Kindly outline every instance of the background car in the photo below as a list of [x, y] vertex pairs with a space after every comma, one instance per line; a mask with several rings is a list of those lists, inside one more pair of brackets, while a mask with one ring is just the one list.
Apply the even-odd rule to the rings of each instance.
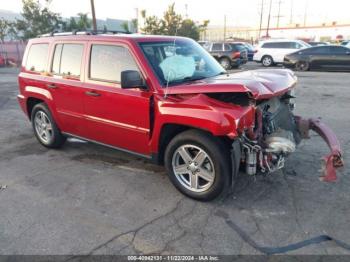
[[234, 67], [234, 68], [238, 68], [241, 64], [245, 64], [248, 60], [247, 50], [243, 46], [233, 43], [225, 42], [227, 43], [219, 42], [213, 42], [215, 43], [211, 43], [208, 49], [209, 53], [218, 61], [225, 70], [228, 70]]
[[6, 65], [6, 59], [4, 57], [0, 55], [0, 67], [2, 67]]
[[256, 53], [254, 55], [253, 60], [257, 62], [262, 63], [263, 66], [267, 67], [271, 66], [275, 64], [282, 63], [285, 55], [296, 51], [302, 49], [307, 48], [311, 46], [305, 42], [300, 40], [278, 40], [280, 41], [272, 40], [262, 42], [258, 45]]
[[350, 40], [344, 40], [346, 41], [342, 41], [341, 45], [346, 46], [348, 46], [350, 44]]
[[284, 61], [284, 66], [291, 68], [295, 68], [296, 70], [305, 71], [314, 69], [334, 71], [341, 70], [350, 70], [350, 49], [346, 47], [342, 46], [328, 45], [330, 46], [321, 46], [309, 48], [290, 54], [285, 56]]
[[232, 42], [235, 44], [240, 45], [247, 50], [248, 60], [249, 61], [253, 61], [253, 57], [255, 52], [256, 52], [255, 48], [251, 44], [244, 42]]

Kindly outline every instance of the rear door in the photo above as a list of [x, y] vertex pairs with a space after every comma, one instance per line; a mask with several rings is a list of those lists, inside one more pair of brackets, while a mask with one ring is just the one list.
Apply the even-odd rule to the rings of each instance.
[[87, 57], [90, 58], [86, 62], [87, 67], [84, 100], [85, 114], [88, 124], [86, 138], [95, 141], [144, 155], [150, 155], [149, 141], [150, 137], [150, 100], [152, 93], [148, 91], [139, 89], [121, 89], [121, 72], [125, 70], [140, 70], [129, 47], [123, 44], [107, 43], [94, 43], [90, 42], [88, 47], [89, 53]]
[[284, 58], [285, 53], [286, 55], [285, 47], [286, 45], [282, 42], [270, 42], [263, 44], [263, 51], [262, 58], [264, 55], [268, 55], [271, 56], [274, 62], [277, 63], [282, 63]]
[[50, 76], [47, 82], [47, 87], [51, 92], [58, 117], [61, 124], [61, 128], [63, 132], [80, 136], [85, 136], [86, 125], [86, 121], [84, 121], [83, 110], [83, 100], [84, 95], [83, 80], [83, 65], [82, 67], [84, 53], [86, 44], [83, 42], [60, 42], [54, 44], [52, 57], [50, 67]]

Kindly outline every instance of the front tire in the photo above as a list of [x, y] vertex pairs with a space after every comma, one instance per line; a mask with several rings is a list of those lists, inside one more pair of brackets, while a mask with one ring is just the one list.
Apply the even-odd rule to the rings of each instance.
[[295, 65], [295, 70], [300, 71], [308, 71], [310, 67], [309, 63], [305, 61], [298, 61]]
[[46, 104], [41, 103], [36, 105], [35, 105], [32, 111], [31, 116], [31, 120], [35, 136], [40, 143], [44, 146], [50, 148], [58, 148], [62, 146], [67, 139], [61, 133], [53, 119], [52, 115]]
[[173, 138], [167, 147], [165, 153], [165, 166], [170, 179], [176, 188], [182, 193], [191, 198], [202, 201], [208, 201], [220, 196], [225, 196], [229, 191], [231, 183], [231, 162], [228, 148], [223, 144], [221, 140], [202, 131], [196, 130], [190, 130], [179, 134]]

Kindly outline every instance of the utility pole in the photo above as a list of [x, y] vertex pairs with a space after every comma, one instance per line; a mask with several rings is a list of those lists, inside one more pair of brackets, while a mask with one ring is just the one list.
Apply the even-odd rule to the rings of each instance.
[[277, 26], [275, 27], [279, 28], [279, 26], [280, 18], [284, 16], [281, 16], [280, 13], [280, 9], [282, 2], [283, 4], [282, 0], [279, 0], [278, 3], [278, 15], [276, 16], [277, 18]]
[[135, 28], [134, 29], [135, 33], [138, 33], [139, 32], [138, 28], [139, 30], [139, 9], [137, 8], [135, 8], [136, 16], [135, 20], [136, 18], [136, 24], [133, 24], [137, 27]]
[[91, 6], [92, 17], [93, 31], [97, 31], [96, 17], [95, 13], [94, 0], [90, 0]]
[[293, 10], [294, 0], [291, 0], [290, 16], [290, 24], [294, 23], [293, 22]]
[[224, 43], [226, 40], [226, 15], [224, 15]]
[[272, 4], [272, 0], [270, 0], [269, 12], [268, 17], [268, 22], [267, 26], [266, 37], [269, 37], [269, 30], [270, 24], [271, 12]]
[[185, 18], [188, 19], [188, 4], [185, 4]]
[[262, 27], [263, 14], [264, 8], [264, 0], [261, 0], [261, 6], [260, 21], [259, 32], [258, 39], [260, 39]]
[[308, 1], [306, 0], [305, 1], [305, 5], [304, 20], [304, 28], [306, 26], [307, 16]]

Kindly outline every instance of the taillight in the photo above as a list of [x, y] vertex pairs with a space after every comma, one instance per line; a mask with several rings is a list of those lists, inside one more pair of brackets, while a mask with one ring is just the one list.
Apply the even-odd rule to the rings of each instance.
[[240, 58], [241, 54], [239, 51], [234, 52], [232, 54], [232, 58], [236, 59], [234, 58]]

